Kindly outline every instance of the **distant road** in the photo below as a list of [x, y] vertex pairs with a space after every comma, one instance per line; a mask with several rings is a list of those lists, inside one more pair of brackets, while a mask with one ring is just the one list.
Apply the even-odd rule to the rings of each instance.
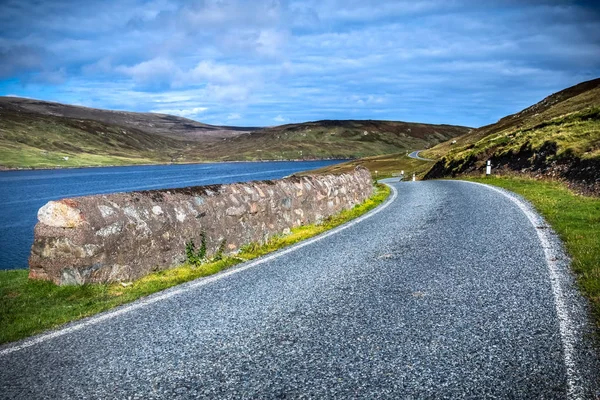
[[412, 158], [425, 161], [435, 161], [430, 159], [424, 158], [419, 156], [419, 153], [423, 150], [418, 150], [413, 152], [408, 155], [411, 159]]
[[595, 351], [584, 341], [591, 336], [584, 302], [574, 288], [566, 259], [555, 238], [527, 206], [487, 186], [456, 181], [391, 182], [395, 194], [391, 201], [361, 219], [293, 247], [213, 276], [179, 286], [34, 340], [0, 348], [0, 399], [114, 398], [339, 398], [500, 398], [539, 399], [594, 398], [600, 370], [594, 363]]

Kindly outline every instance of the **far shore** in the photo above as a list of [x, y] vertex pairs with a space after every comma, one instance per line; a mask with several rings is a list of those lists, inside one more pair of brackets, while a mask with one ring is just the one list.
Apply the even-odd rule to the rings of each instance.
[[300, 162], [321, 161], [338, 160], [342, 162], [354, 160], [353, 158], [312, 158], [310, 159], [293, 159], [261, 160], [243, 160], [221, 161], [199, 161], [195, 162], [169, 163], [146, 163], [134, 164], [112, 165], [73, 166], [38, 167], [12, 167], [0, 166], [0, 173], [5, 172], [23, 171], [52, 170], [80, 169], [99, 168], [131, 167], [142, 166], [158, 166], [181, 165], [217, 164], [232, 163], [251, 163], [274, 162]]

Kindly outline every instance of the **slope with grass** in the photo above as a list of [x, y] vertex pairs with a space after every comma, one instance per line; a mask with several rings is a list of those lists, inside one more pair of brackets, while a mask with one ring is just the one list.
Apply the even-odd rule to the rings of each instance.
[[305, 172], [305, 174], [333, 174], [349, 172], [358, 166], [364, 166], [370, 171], [374, 179], [379, 179], [397, 176], [404, 170], [404, 179], [411, 179], [413, 174], [419, 179], [423, 177], [427, 171], [431, 168], [434, 162], [421, 160], [409, 157], [407, 152], [376, 156], [363, 158], [329, 166], [315, 170]]
[[188, 163], [212, 161], [238, 161], [349, 158], [397, 152], [406, 149], [427, 147], [464, 133], [468, 128], [452, 126], [383, 121], [322, 121], [268, 128], [223, 127], [209, 125], [170, 115], [102, 110], [12, 97], [0, 97], [0, 168], [42, 168], [171, 163]]
[[195, 162], [206, 161], [207, 155], [196, 150], [209, 144], [247, 132], [247, 128], [232, 128], [211, 126], [194, 121], [169, 115], [102, 110], [12, 97], [0, 97], [0, 168], [43, 168], [118, 165], [149, 164], [176, 162]]
[[[459, 126], [423, 124], [391, 121], [359, 120], [325, 120], [298, 124], [290, 124], [251, 132], [226, 141], [226, 145], [234, 149], [234, 153], [223, 156], [224, 160], [239, 159], [253, 160], [260, 159], [331, 158], [356, 158], [396, 153], [417, 148], [426, 148], [451, 138], [464, 134], [469, 128]], [[215, 147], [220, 155], [225, 153], [222, 143]]]
[[16, 114], [21, 117], [24, 123], [31, 116], [61, 117], [68, 119], [93, 121], [112, 126], [116, 126], [126, 129], [131, 129], [157, 135], [170, 137], [176, 139], [187, 139], [204, 142], [209, 142], [229, 137], [233, 137], [258, 128], [215, 126], [176, 116], [157, 113], [144, 113], [108, 110], [77, 106], [17, 97], [0, 97], [0, 112]]
[[166, 163], [178, 158], [192, 143], [174, 139], [154, 133], [91, 120], [83, 120], [38, 114], [24, 114], [7, 111], [3, 108], [0, 112], [0, 158], [2, 166], [10, 168], [19, 167], [68, 167], [102, 165], [146, 164], [155, 162]]
[[426, 157], [439, 160], [424, 178], [436, 178], [482, 172], [487, 159], [498, 169], [566, 180], [570, 185], [588, 193], [600, 193], [600, 79], [585, 82], [549, 96], [540, 102], [516, 114], [505, 117], [496, 123], [472, 131], [462, 136], [438, 145], [422, 153]]

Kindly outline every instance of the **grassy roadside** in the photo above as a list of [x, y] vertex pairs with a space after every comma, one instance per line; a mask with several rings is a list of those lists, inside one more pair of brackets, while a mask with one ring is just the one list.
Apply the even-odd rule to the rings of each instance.
[[575, 273], [580, 290], [589, 299], [597, 330], [600, 334], [600, 198], [582, 196], [574, 193], [558, 182], [534, 180], [529, 178], [515, 177], [490, 177], [488, 178], [462, 178], [464, 179], [489, 184], [507, 189], [521, 195], [532, 203], [537, 210], [559, 235], [572, 259], [572, 269]]
[[388, 178], [401, 171], [405, 171], [405, 179], [411, 179], [414, 172], [419, 179], [433, 166], [434, 162], [420, 160], [408, 157], [408, 152], [404, 153], [389, 154], [371, 157], [367, 157], [325, 167], [315, 170], [306, 172], [307, 175], [314, 174], [328, 174], [332, 173], [336, 174], [353, 171], [358, 166], [364, 166], [370, 170], [374, 179]]
[[184, 265], [180, 267], [155, 273], [128, 284], [91, 284], [80, 286], [57, 286], [50, 282], [36, 281], [28, 281], [28, 270], [0, 271], [0, 344], [20, 339], [58, 326], [65, 323], [95, 314], [185, 282], [216, 273], [231, 266], [250, 260], [314, 236], [340, 225], [369, 211], [383, 202], [391, 194], [388, 186], [378, 184], [372, 197], [361, 204], [328, 218], [322, 223], [293, 228], [289, 235], [274, 237], [265, 244], [252, 244], [244, 246], [238, 254], [198, 266]]

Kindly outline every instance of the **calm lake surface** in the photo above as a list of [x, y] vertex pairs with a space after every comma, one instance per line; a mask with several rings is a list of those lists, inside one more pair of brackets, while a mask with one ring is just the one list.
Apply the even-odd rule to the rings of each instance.
[[33, 239], [33, 229], [37, 221], [37, 211], [50, 200], [87, 195], [153, 189], [160, 189], [281, 178], [296, 172], [314, 169], [341, 162], [340, 160], [325, 160], [323, 161], [223, 163], [184, 165], [115, 167], [74, 169], [0, 172], [0, 269], [17, 269], [28, 268], [27, 262]]

